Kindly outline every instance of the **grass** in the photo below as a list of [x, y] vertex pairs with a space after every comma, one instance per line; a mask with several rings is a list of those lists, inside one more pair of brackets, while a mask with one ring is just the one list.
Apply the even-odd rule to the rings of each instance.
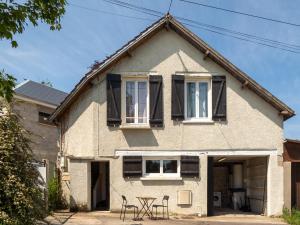
[[300, 225], [300, 211], [295, 209], [290, 210], [285, 208], [283, 211], [283, 213], [282, 217], [288, 224], [293, 225]]

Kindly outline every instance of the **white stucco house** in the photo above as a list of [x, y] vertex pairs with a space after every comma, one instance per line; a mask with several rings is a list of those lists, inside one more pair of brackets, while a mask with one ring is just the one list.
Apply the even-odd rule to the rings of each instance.
[[138, 205], [137, 196], [151, 196], [160, 201], [163, 195], [169, 195], [169, 211], [180, 214], [194, 214], [205, 216], [229, 209], [249, 211], [270, 216], [281, 214], [284, 204], [284, 183], [282, 158], [283, 148], [283, 122], [294, 115], [295, 112], [222, 56], [170, 15], [166, 15], [145, 30], [104, 61], [96, 64], [82, 79], [52, 115], [51, 119], [60, 126], [60, 163], [63, 171], [62, 182], [65, 194], [70, 201], [70, 207], [85, 210], [103, 209], [114, 211], [120, 210], [122, 200], [121, 195], [125, 195], [130, 203]]

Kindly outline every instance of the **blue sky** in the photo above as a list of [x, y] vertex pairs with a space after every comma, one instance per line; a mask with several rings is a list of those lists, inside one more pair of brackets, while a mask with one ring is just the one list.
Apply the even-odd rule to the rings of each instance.
[[[69, 4], [66, 9], [66, 13], [62, 19], [62, 31], [50, 31], [48, 26], [41, 24], [37, 27], [28, 26], [24, 33], [16, 36], [19, 46], [15, 49], [11, 48], [10, 43], [2, 40], [0, 46], [0, 67], [15, 75], [19, 82], [23, 81], [25, 78], [37, 81], [50, 80], [56, 88], [69, 92], [87, 71], [89, 66], [96, 60], [101, 60], [112, 53], [158, 18], [106, 3], [101, 0], [69, 0], [70, 3], [94, 9], [149, 19], [147, 21], [127, 18], [86, 10]], [[300, 54], [287, 52], [223, 36], [193, 27], [188, 27], [228, 59], [296, 111], [300, 113]], [[177, 0], [173, 0], [171, 15], [187, 18], [208, 24], [222, 27], [300, 46], [300, 27], [292, 26], [260, 20], [243, 16], [192, 5]], [[300, 5], [298, 1], [288, 0], [241, 1], [237, 0], [199, 0], [199, 2], [244, 12], [296, 23], [300, 22]], [[133, 4], [164, 12], [168, 10], [170, 0], [122, 0]], [[285, 137], [300, 139], [300, 117], [297, 116], [285, 122]]]

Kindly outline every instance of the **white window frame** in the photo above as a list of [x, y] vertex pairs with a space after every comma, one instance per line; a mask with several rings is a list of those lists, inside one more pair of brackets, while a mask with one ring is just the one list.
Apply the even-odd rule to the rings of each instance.
[[[148, 125], [149, 123], [149, 82], [148, 77], [142, 76], [140, 77], [126, 77], [122, 79], [122, 91], [123, 95], [122, 100], [123, 103], [122, 110], [124, 112], [122, 117], [123, 117], [124, 124], [131, 125]], [[126, 120], [126, 103], [127, 105], [126, 98], [126, 83], [129, 82], [135, 82], [135, 99], [138, 99], [138, 90], [137, 92], [138, 86], [138, 82], [142, 82], [140, 81], [146, 82], [147, 94], [146, 105], [147, 110], [146, 119], [146, 123], [139, 123], [138, 120], [138, 101], [135, 101], [135, 114], [134, 123], [127, 123]]]
[[[184, 105], [185, 121], [190, 122], [211, 122], [212, 120], [212, 89], [211, 91], [212, 83], [212, 79], [210, 78], [193, 78], [187, 77], [185, 80], [184, 93], [184, 97], [185, 103]], [[187, 116], [187, 103], [188, 105], [187, 96], [187, 84], [190, 83], [196, 83], [196, 99], [195, 97], [196, 103], [195, 101], [196, 117], [191, 118]], [[208, 116], [206, 117], [199, 117], [199, 83], [204, 83], [204, 82], [208, 84], [208, 90], [207, 97], [208, 105], [207, 103]]]
[[[143, 177], [150, 178], [160, 178], [158, 177], [167, 178], [179, 178], [180, 176], [180, 157], [143, 157], [143, 163], [142, 161], [143, 171]], [[159, 160], [160, 162], [160, 173], [146, 173], [146, 160]], [[163, 161], [165, 160], [176, 160], [177, 162], [177, 173], [163, 173]]]

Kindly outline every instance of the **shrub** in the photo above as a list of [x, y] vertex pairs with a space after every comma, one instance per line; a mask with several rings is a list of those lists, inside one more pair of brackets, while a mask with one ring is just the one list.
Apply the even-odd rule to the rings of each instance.
[[[17, 116], [12, 113], [9, 106], [5, 106], [5, 113], [0, 115], [0, 195], [0, 224], [11, 225], [19, 225], [24, 224], [28, 225], [35, 224], [36, 220], [45, 216], [45, 204], [43, 196], [41, 179], [39, 179], [40, 175], [33, 163], [34, 160], [32, 151], [30, 147], [29, 133], [22, 127]], [[1, 106], [3, 107], [3, 102]]]
[[284, 210], [283, 208], [283, 216], [282, 216], [285, 221], [289, 224], [294, 225], [300, 225], [300, 211], [296, 209], [292, 209], [291, 212], [289, 209], [285, 208]]
[[59, 180], [57, 176], [55, 176], [49, 181], [48, 186], [48, 205], [49, 211], [53, 211], [59, 209], [63, 209], [67, 207], [65, 199], [62, 196], [61, 188], [60, 185]]

